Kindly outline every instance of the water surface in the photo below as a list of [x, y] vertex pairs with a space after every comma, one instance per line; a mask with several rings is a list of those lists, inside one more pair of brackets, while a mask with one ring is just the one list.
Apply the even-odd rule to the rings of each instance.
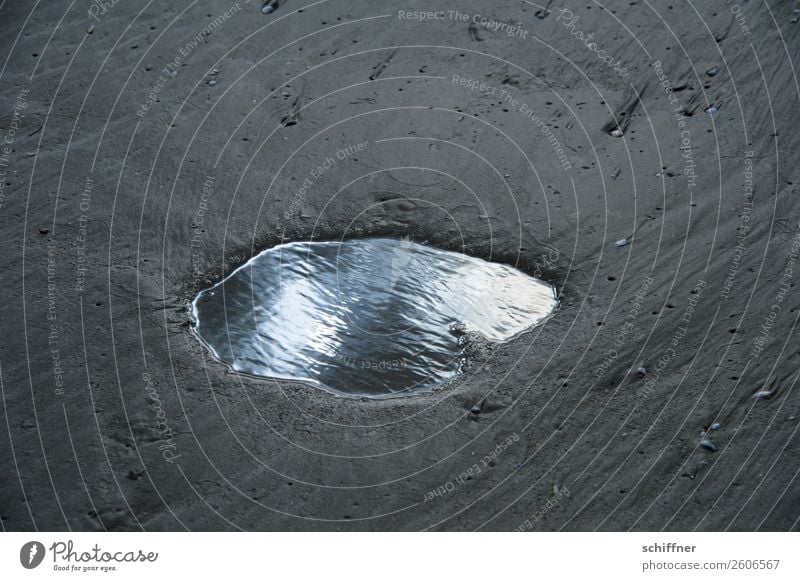
[[553, 287], [508, 266], [397, 239], [364, 239], [338, 242], [299, 242], [280, 245], [257, 255], [218, 284], [201, 292], [192, 303], [194, 331], [215, 357], [237, 372], [264, 377], [301, 381], [340, 395], [375, 397], [412, 394], [435, 389], [459, 373], [463, 361], [464, 331], [474, 331], [495, 342], [507, 341], [545, 319], [557, 307]]

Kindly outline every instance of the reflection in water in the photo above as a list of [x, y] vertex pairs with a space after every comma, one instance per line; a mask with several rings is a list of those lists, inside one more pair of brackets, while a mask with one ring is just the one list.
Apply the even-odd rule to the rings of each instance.
[[300, 242], [281, 245], [260, 253], [217, 285], [201, 292], [191, 305], [195, 332], [218, 359], [240, 373], [305, 382], [340, 395], [379, 397], [417, 393], [436, 388], [457, 374], [462, 364], [463, 342], [455, 327], [478, 332], [491, 341], [505, 341], [545, 319], [557, 306], [553, 288], [508, 266], [396, 239], [366, 239], [337, 242]]

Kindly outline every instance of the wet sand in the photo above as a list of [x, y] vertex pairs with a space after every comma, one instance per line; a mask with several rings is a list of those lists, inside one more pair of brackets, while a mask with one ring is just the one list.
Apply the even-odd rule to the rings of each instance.
[[[164, 4], [130, 0], [77, 6], [8, 1], [0, 6], [0, 218], [4, 299], [0, 305], [0, 377], [2, 390], [0, 520], [4, 530], [796, 530], [800, 517], [797, 318], [800, 235], [796, 56], [800, 43], [795, 3], [711, 2], [668, 6], [623, 2], [565, 6], [472, 2], [421, 8], [385, 2], [285, 2], [267, 16], [255, 2], [216, 0]], [[544, 325], [502, 346], [472, 343], [465, 372], [433, 395], [366, 402], [339, 398], [301, 384], [240, 377], [213, 360], [188, 329], [191, 299], [255, 254], [280, 242], [395, 236], [516, 266], [557, 286], [561, 310]]]

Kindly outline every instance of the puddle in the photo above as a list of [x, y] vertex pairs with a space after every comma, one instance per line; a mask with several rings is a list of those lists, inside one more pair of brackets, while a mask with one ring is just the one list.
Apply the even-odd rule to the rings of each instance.
[[258, 254], [218, 284], [199, 293], [192, 305], [194, 332], [219, 360], [238, 373], [304, 382], [338, 395], [375, 398], [422, 393], [439, 387], [459, 373], [463, 361], [464, 331], [474, 331], [494, 342], [507, 341], [547, 318], [557, 306], [553, 287], [508, 266], [397, 239], [364, 239], [339, 242], [300, 242], [281, 245]]

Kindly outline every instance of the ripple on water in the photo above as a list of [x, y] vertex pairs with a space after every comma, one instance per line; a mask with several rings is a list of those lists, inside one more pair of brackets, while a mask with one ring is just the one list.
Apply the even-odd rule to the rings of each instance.
[[199, 293], [191, 305], [195, 333], [220, 361], [239, 373], [304, 382], [338, 395], [376, 397], [415, 394], [437, 388], [460, 372], [464, 347], [462, 328], [479, 333], [492, 342], [507, 341], [540, 322], [553, 312], [557, 303], [553, 287], [508, 266], [397, 239], [364, 239], [339, 242], [297, 242], [276, 246], [257, 255], [218, 284]]

